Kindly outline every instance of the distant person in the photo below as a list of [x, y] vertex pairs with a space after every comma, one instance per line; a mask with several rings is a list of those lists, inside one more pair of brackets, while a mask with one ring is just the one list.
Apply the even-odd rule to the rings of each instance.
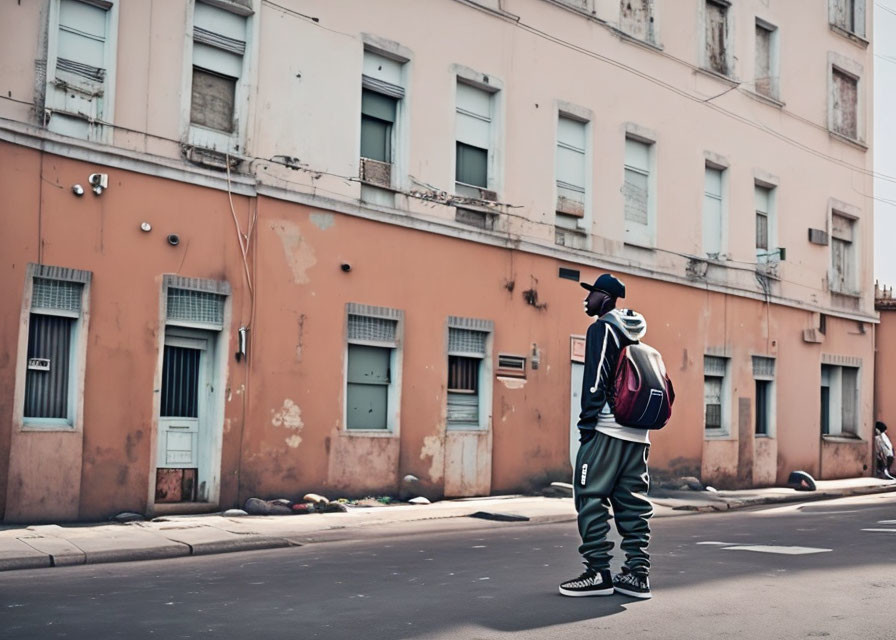
[[[574, 494], [582, 543], [579, 549], [587, 569], [581, 575], [560, 585], [559, 592], [566, 596], [604, 596], [616, 592], [638, 598], [651, 598], [648, 575], [650, 564], [647, 548], [650, 536], [649, 519], [653, 513], [652, 505], [645, 497], [649, 487], [647, 460], [649, 448], [648, 430], [618, 425], [610, 408], [609, 395], [612, 391], [617, 361], [623, 347], [636, 343], [646, 332], [646, 321], [640, 313], [615, 309], [617, 298], [625, 298], [625, 285], [611, 274], [602, 274], [593, 285], [579, 283], [590, 292], [584, 302], [585, 314], [598, 319], [587, 329], [585, 363], [579, 423], [580, 444], [574, 471]], [[610, 561], [613, 543], [607, 539], [611, 505], [626, 557], [621, 573], [611, 578]]]
[[888, 425], [878, 420], [875, 425], [875, 436], [874, 443], [877, 473], [877, 477], [885, 479], [896, 479], [891, 473], [890, 469], [894, 459], [894, 451], [893, 446], [886, 433]]

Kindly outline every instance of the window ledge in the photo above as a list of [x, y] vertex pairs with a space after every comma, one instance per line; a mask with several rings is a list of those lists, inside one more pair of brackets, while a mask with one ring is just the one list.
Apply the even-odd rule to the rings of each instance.
[[701, 66], [696, 69], [696, 72], [721, 81], [729, 86], [734, 87], [741, 85], [739, 81], [732, 77]]
[[759, 439], [774, 440], [776, 437], [770, 434], [755, 434], [754, 432], [754, 438]]
[[547, 0], [547, 2], [581, 16], [605, 25], [605, 21], [599, 18], [592, 12], [590, 12], [574, 3], [566, 0]]
[[44, 432], [80, 433], [80, 430], [76, 429], [71, 423], [63, 420], [43, 421], [36, 419], [23, 421], [19, 431]]
[[840, 26], [830, 23], [830, 30], [849, 40], [858, 46], [866, 49], [870, 43], [870, 41], [863, 37]]
[[862, 295], [861, 292], [847, 291], [840, 291], [831, 289], [830, 293], [842, 296], [857, 299], [861, 299]]
[[342, 429], [342, 436], [355, 437], [391, 438], [398, 439], [398, 433], [390, 430], [368, 429]]
[[854, 139], [829, 129], [829, 135], [833, 138], [845, 143], [856, 148], [866, 152], [870, 149], [864, 142], [858, 139]]
[[770, 96], [745, 88], [741, 90], [747, 95], [755, 100], [769, 105], [782, 110], [786, 105], [786, 103], [774, 97]]
[[852, 444], [867, 444], [867, 442], [857, 435], [844, 435], [826, 434], [822, 434], [822, 440], [826, 442]]
[[488, 429], [480, 426], [468, 425], [446, 425], [446, 433], [487, 433]]
[[704, 440], [711, 441], [732, 441], [737, 439], [729, 433], [709, 433], [704, 430]]
[[623, 246], [646, 251], [655, 252], [657, 249], [655, 245], [651, 245], [646, 243], [636, 242], [626, 240], [623, 242]]
[[664, 47], [660, 44], [638, 38], [616, 27], [610, 27], [610, 30], [618, 36], [619, 36], [622, 41], [646, 48], [653, 51], [660, 52], [664, 52]]

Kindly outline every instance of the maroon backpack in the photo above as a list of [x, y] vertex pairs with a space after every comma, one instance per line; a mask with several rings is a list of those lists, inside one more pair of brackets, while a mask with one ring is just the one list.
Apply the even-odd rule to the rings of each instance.
[[652, 347], [642, 343], [635, 343], [626, 346], [621, 350], [617, 364], [614, 386], [610, 399], [610, 403], [616, 422], [625, 426], [646, 429], [660, 429], [665, 426], [671, 415], [671, 410], [675, 395], [671, 381], [668, 376], [660, 353]]

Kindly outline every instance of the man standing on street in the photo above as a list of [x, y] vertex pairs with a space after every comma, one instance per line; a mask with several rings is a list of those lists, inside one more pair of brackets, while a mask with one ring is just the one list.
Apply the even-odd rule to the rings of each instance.
[[[588, 329], [579, 426], [580, 440], [573, 480], [579, 531], [582, 541], [579, 551], [587, 568], [583, 574], [560, 585], [559, 592], [567, 596], [591, 596], [610, 595], [616, 592], [639, 598], [651, 598], [648, 576], [650, 565], [647, 549], [650, 535], [649, 520], [654, 510], [645, 496], [649, 486], [647, 462], [649, 447], [648, 430], [621, 426], [615, 420], [609, 401], [619, 354], [625, 346], [638, 342], [646, 332], [646, 322], [641, 314], [615, 308], [617, 299], [625, 297], [625, 285], [611, 274], [602, 274], [593, 285], [579, 283], [590, 292], [584, 302], [586, 315], [598, 318]], [[607, 539], [611, 505], [626, 557], [621, 573], [611, 578], [610, 561], [613, 543]]]

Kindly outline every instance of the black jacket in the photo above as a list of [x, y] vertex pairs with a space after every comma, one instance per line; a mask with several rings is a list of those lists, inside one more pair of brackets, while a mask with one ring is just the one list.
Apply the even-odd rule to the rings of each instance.
[[579, 429], [594, 429], [598, 420], [598, 415], [607, 403], [612, 389], [617, 364], [620, 352], [625, 346], [636, 343], [646, 333], [646, 323], [642, 315], [626, 310], [614, 310], [605, 314], [588, 328], [586, 336], [586, 352], [581, 397], [581, 411], [578, 424]]

